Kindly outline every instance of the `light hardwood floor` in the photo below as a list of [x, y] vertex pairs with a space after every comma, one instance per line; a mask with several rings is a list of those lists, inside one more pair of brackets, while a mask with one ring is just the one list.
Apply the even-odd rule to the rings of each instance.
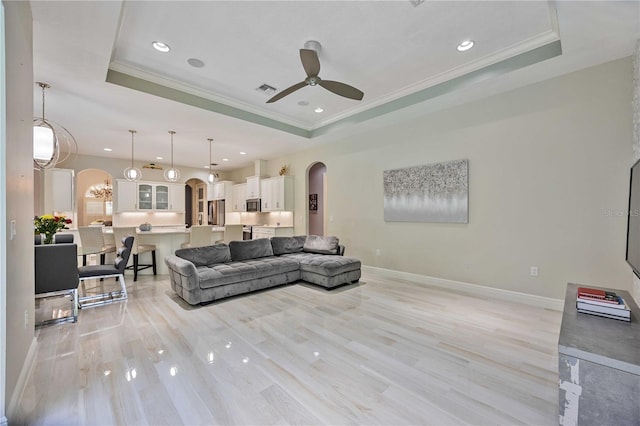
[[302, 284], [271, 289], [199, 307], [189, 307], [171, 291], [167, 277], [142, 276], [136, 284], [128, 279], [129, 301], [81, 310], [78, 324], [67, 323], [37, 329], [37, 359], [20, 405], [18, 423], [37, 425], [70, 424], [134, 425], [222, 424], [259, 425], [273, 424], [452, 425], [464, 424], [481, 425], [558, 425], [557, 341], [562, 313], [498, 300], [489, 300], [406, 281], [385, 279], [366, 273], [359, 284], [330, 291]]

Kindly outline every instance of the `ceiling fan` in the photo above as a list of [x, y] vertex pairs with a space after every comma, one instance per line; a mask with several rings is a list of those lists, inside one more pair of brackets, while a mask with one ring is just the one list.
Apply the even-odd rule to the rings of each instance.
[[364, 93], [356, 88], [341, 82], [321, 79], [318, 75], [320, 71], [320, 63], [318, 58], [318, 54], [321, 47], [319, 42], [315, 41], [307, 41], [302, 49], [300, 49], [300, 56], [302, 64], [307, 76], [304, 81], [293, 85], [270, 98], [266, 103], [272, 103], [306, 86], [314, 86], [318, 85], [338, 95], [359, 101], [363, 99]]

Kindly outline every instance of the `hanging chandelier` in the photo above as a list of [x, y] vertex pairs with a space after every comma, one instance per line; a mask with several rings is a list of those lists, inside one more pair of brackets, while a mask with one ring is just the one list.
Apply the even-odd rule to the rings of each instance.
[[134, 134], [138, 132], [135, 130], [128, 130], [131, 134], [131, 166], [124, 170], [124, 177], [129, 181], [139, 181], [141, 178], [141, 172], [138, 168], [134, 167]]
[[171, 167], [164, 172], [165, 179], [170, 182], [175, 182], [179, 179], [180, 175], [180, 173], [178, 169], [174, 168], [173, 157], [173, 135], [177, 132], [171, 130], [167, 132], [171, 135]]
[[77, 143], [75, 139], [68, 130], [61, 125], [50, 120], [45, 119], [45, 89], [50, 88], [50, 84], [39, 82], [35, 82], [42, 90], [42, 117], [36, 117], [33, 121], [33, 154], [34, 168], [37, 170], [43, 170], [53, 168], [56, 164], [65, 160], [73, 153], [77, 152]]
[[208, 139], [209, 143], [209, 172], [207, 180], [211, 184], [216, 182], [218, 178], [217, 174], [213, 172], [212, 167], [213, 163], [212, 162], [212, 144], [213, 140], [214, 139], [210, 138]]
[[111, 201], [113, 194], [113, 188], [111, 183], [109, 179], [105, 179], [103, 184], [92, 186], [89, 189], [89, 193], [93, 198], [102, 199], [106, 201]]

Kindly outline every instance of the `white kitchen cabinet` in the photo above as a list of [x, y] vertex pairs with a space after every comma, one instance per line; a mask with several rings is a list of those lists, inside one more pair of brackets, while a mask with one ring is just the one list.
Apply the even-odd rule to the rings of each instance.
[[232, 186], [232, 188], [231, 211], [236, 212], [246, 212], [246, 188], [247, 184], [245, 183], [243, 184], [237, 184]]
[[263, 212], [286, 211], [291, 211], [294, 209], [293, 202], [293, 185], [294, 181], [292, 176], [279, 176], [274, 178], [264, 179], [261, 181], [262, 209]]
[[169, 211], [169, 184], [162, 184], [147, 182], [140, 182], [138, 185], [138, 210], [149, 211]]
[[60, 212], [70, 212], [74, 210], [74, 169], [55, 169], [45, 170], [45, 198], [44, 202], [45, 206], [45, 211], [49, 213]]
[[246, 190], [246, 199], [254, 199], [261, 198], [261, 186], [260, 182], [261, 180], [259, 176], [253, 176], [247, 177]]
[[177, 212], [185, 212], [185, 184], [171, 184], [169, 191], [169, 210]]
[[123, 180], [117, 180], [116, 209], [117, 212], [144, 211], [166, 211], [185, 212], [185, 193], [184, 184], [174, 184], [151, 182], [134, 182]]
[[208, 185], [208, 200], [226, 200], [232, 196], [232, 189], [233, 183], [230, 181], [221, 181]]
[[293, 236], [293, 227], [274, 227], [256, 226], [252, 226], [252, 239], [270, 238], [276, 236]]
[[137, 211], [137, 182], [128, 181], [124, 180], [117, 180], [116, 207], [116, 211], [120, 212]]

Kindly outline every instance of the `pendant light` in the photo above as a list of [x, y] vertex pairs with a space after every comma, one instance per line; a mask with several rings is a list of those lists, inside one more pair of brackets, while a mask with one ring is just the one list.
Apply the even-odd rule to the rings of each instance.
[[180, 171], [175, 168], [174, 169], [173, 156], [173, 135], [177, 132], [173, 131], [168, 131], [168, 132], [171, 136], [171, 167], [165, 171], [164, 175], [166, 180], [170, 182], [175, 182], [179, 179], [180, 175]]
[[214, 139], [210, 138], [208, 139], [210, 147], [209, 152], [209, 172], [208, 177], [207, 179], [210, 184], [212, 184], [216, 182], [218, 177], [212, 170], [212, 154], [211, 156], [212, 150], [212, 144], [213, 140]]
[[42, 90], [42, 118], [34, 118], [33, 125], [33, 154], [34, 168], [37, 170], [43, 170], [52, 168], [58, 163], [66, 160], [73, 153], [77, 152], [77, 143], [75, 139], [67, 129], [60, 125], [52, 121], [45, 119], [45, 89], [50, 88], [50, 84], [39, 82], [35, 82]]
[[141, 172], [138, 168], [134, 167], [134, 134], [138, 132], [135, 130], [128, 130], [131, 134], [131, 166], [124, 170], [124, 174], [125, 178], [129, 181], [137, 181], [141, 179]]

